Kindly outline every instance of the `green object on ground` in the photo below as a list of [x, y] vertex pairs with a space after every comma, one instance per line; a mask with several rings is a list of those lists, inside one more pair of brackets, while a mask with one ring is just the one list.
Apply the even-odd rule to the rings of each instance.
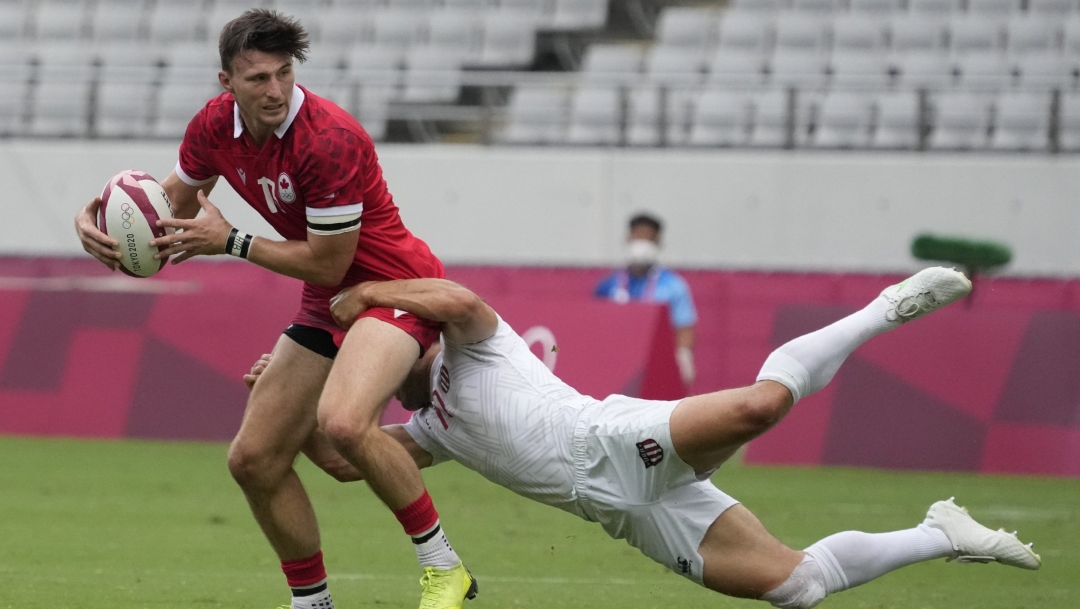
[[912, 243], [911, 250], [914, 257], [923, 260], [951, 262], [962, 266], [971, 271], [980, 272], [1007, 264], [1011, 261], [1012, 255], [1010, 248], [1004, 244], [988, 241], [980, 241], [954, 237], [945, 237], [928, 234], [923, 234], [916, 237]]
[[[225, 465], [227, 446], [214, 444], [0, 438], [0, 609], [271, 608], [288, 602], [288, 593], [276, 559], [260, 533]], [[1080, 605], [1080, 485], [1075, 480], [841, 469], [765, 468], [730, 464], [713, 479], [722, 489], [743, 501], [782, 540], [799, 549], [831, 533], [851, 528], [875, 532], [915, 526], [933, 501], [954, 496], [985, 524], [1018, 530], [1044, 557], [1043, 570], [1031, 572], [994, 565], [960, 565], [938, 561], [917, 565], [826, 600], [827, 608], [1074, 609]], [[622, 541], [613, 541], [596, 525], [514, 495], [453, 463], [425, 470], [425, 477], [450, 539], [480, 582], [481, 595], [465, 609], [678, 609], [768, 608], [761, 602], [729, 599], [702, 589], [645, 558]], [[418, 605], [420, 572], [411, 546], [393, 516], [362, 483], [339, 484], [301, 460], [298, 466], [321, 522], [331, 588], [338, 606], [413, 609]]]

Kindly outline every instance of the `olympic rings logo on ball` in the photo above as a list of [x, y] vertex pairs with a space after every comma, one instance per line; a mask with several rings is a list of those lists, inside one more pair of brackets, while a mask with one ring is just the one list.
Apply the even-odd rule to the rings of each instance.
[[133, 225], [131, 221], [135, 211], [126, 201], [121, 206], [121, 211], [122, 225], [124, 229], [130, 229]]

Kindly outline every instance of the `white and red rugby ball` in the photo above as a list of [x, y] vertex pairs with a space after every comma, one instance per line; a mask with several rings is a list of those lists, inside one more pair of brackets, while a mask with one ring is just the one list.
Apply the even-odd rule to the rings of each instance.
[[158, 219], [173, 218], [171, 204], [166, 193], [159, 183], [147, 173], [127, 169], [109, 180], [102, 193], [98, 221], [99, 229], [119, 242], [117, 248], [121, 255], [121, 270], [134, 277], [150, 277], [166, 266], [167, 259], [156, 260], [152, 258], [160, 249], [149, 245], [150, 240], [174, 233], [174, 229], [155, 226]]

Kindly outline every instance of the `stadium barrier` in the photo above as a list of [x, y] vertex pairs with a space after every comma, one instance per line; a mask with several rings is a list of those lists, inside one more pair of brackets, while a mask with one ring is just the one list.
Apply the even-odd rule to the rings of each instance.
[[[0, 258], [0, 434], [225, 440], [236, 431], [246, 396], [241, 377], [258, 355], [270, 348], [299, 301], [298, 283], [238, 262], [191, 262], [167, 269], [160, 279], [136, 280], [110, 274], [89, 259]], [[746, 458], [753, 463], [816, 464], [1080, 476], [1080, 281], [984, 278], [972, 299], [876, 339], [856, 352], [827, 389], [801, 402], [784, 422], [751, 445]], [[562, 378], [593, 396], [619, 391], [657, 398], [675, 398], [677, 375], [671, 356], [672, 337], [661, 308], [598, 303], [590, 294], [603, 269], [481, 267], [455, 266], [447, 274], [487, 298], [519, 332], [526, 333]], [[864, 305], [899, 276], [705, 271], [687, 271], [699, 310], [696, 393], [751, 383], [769, 351], [790, 338], [826, 324]], [[401, 420], [400, 410], [386, 420]]]

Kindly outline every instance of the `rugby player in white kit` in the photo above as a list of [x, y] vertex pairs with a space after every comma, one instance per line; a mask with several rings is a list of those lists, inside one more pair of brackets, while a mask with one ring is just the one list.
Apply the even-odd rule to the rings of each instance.
[[[863, 342], [966, 296], [972, 287], [966, 277], [951, 269], [931, 268], [887, 289], [867, 307], [827, 327], [787, 343], [769, 355], [754, 385], [664, 403], [615, 395], [599, 400], [580, 394], [550, 372], [515, 331], [475, 294], [445, 279], [418, 279], [362, 284], [339, 294], [332, 303], [334, 318], [345, 325], [371, 306], [393, 308], [442, 323], [442, 349], [432, 348], [417, 364], [397, 395], [407, 408], [418, 410], [407, 424], [385, 427], [424, 468], [452, 459], [521, 495], [601, 524], [612, 538], [622, 538], [649, 557], [698, 584], [727, 595], [765, 600], [781, 608], [810, 608], [829, 595], [867, 582], [892, 570], [921, 561], [943, 558], [967, 562], [995, 562], [1027, 569], [1038, 569], [1042, 559], [1014, 535], [981, 526], [950, 499], [932, 505], [924, 522], [911, 529], [877, 534], [849, 531], [832, 535], [798, 552], [771, 536], [751, 512], [713, 485], [708, 478], [740, 447], [778, 422], [798, 400], [826, 386], [846, 357]], [[304, 448], [310, 459], [339, 480], [359, 480], [359, 475], [317, 431]], [[252, 384], [268, 360], [266, 355], [245, 379]]]

